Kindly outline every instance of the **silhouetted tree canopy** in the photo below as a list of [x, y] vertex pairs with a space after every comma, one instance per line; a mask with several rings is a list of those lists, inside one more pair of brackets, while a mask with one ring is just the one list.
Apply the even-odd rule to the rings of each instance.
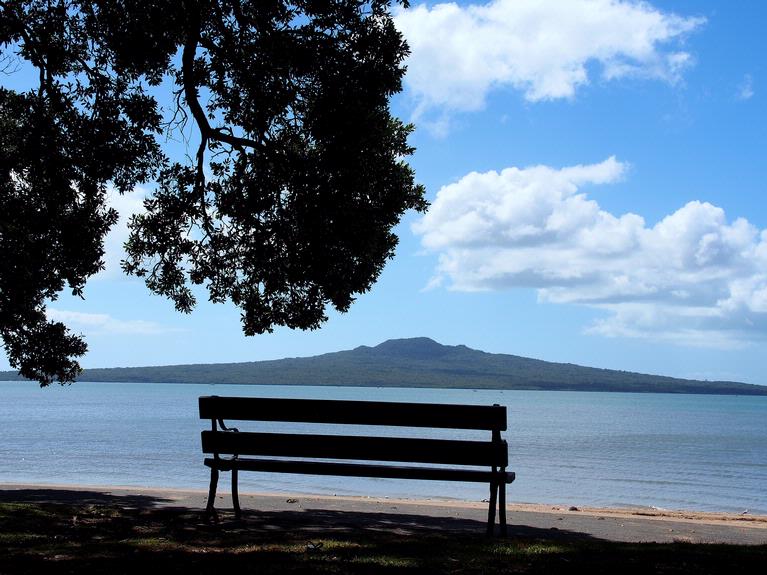
[[[87, 351], [83, 339], [46, 315], [46, 305], [66, 288], [81, 296], [87, 278], [103, 268], [104, 238], [118, 216], [105, 202], [108, 185], [123, 193], [144, 182], [157, 182], [144, 213], [132, 218], [124, 271], [144, 278], [150, 291], [169, 297], [179, 311], [188, 312], [196, 305], [192, 287], [203, 284], [213, 302], [233, 301], [241, 310], [243, 330], [249, 335], [271, 331], [274, 325], [313, 330], [325, 320], [327, 305], [346, 312], [356, 295], [369, 290], [398, 243], [392, 229], [407, 209], [425, 210], [424, 191], [403, 158], [413, 153], [406, 140], [412, 128], [390, 115], [388, 102], [400, 90], [407, 47], [392, 22], [389, 1], [174, 0], [34, 1], [0, 0], [0, 72], [13, 74], [12, 61], [35, 70], [36, 84], [28, 92], [0, 88], [0, 330], [10, 362], [25, 377], [46, 383], [73, 381], [81, 371], [77, 359]], [[160, 144], [168, 131], [187, 124], [194, 127], [193, 147], [186, 158], [169, 158]], [[163, 111], [155, 97], [166, 90], [175, 106]]]

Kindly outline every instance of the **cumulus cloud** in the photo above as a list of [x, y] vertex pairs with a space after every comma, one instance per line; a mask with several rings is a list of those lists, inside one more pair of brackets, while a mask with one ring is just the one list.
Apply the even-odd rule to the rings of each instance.
[[767, 230], [760, 230], [741, 217], [730, 222], [722, 209], [706, 202], [692, 201], [651, 226], [639, 214], [613, 215], [587, 197], [584, 187], [616, 182], [627, 175], [627, 165], [612, 157], [600, 163], [561, 168], [537, 166], [469, 174], [440, 190], [428, 213], [412, 226], [427, 251], [438, 254], [438, 266], [429, 288], [448, 282], [451, 289], [464, 291], [499, 290], [521, 287], [536, 288], [541, 302], [589, 305], [606, 311], [605, 317], [587, 328], [589, 332], [611, 337], [650, 337], [692, 345], [733, 346], [767, 334]]
[[48, 320], [64, 322], [70, 328], [83, 331], [93, 334], [152, 335], [162, 334], [181, 331], [179, 329], [163, 326], [153, 321], [139, 320], [123, 320], [117, 319], [107, 314], [88, 313], [48, 308], [47, 313]]
[[686, 17], [660, 11], [648, 3], [628, 0], [493, 0], [487, 3], [461, 6], [455, 3], [423, 4], [399, 11], [396, 17], [396, 24], [407, 40], [411, 50], [405, 83], [416, 104], [416, 117], [430, 110], [453, 111], [471, 111], [481, 109], [489, 92], [496, 88], [509, 87], [523, 92], [526, 99], [532, 101], [571, 98], [578, 87], [589, 82], [591, 64], [601, 67], [601, 77], [608, 80], [629, 76], [638, 76], [675, 82], [692, 60], [691, 54], [679, 47], [683, 38], [706, 22], [701, 17]]

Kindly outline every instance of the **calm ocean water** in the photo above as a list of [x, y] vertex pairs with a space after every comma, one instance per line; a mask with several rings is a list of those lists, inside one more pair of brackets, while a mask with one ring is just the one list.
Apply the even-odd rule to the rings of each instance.
[[[202, 463], [199, 434], [207, 423], [198, 419], [197, 398], [202, 395], [322, 398], [507, 405], [509, 416], [510, 469], [517, 472], [517, 480], [509, 489], [509, 501], [598, 506], [642, 505], [671, 509], [686, 509], [767, 514], [767, 397], [559, 392], [318, 387], [89, 383], [39, 389], [35, 384], [0, 382], [0, 483], [14, 482], [207, 488], [209, 473]], [[485, 486], [475, 484], [242, 473], [241, 491], [268, 491], [478, 500], [488, 497]], [[482, 433], [465, 432], [461, 438], [485, 437]], [[259, 429], [280, 429], [281, 424], [269, 424]], [[407, 435], [419, 430], [394, 430]], [[300, 426], [307, 433], [313, 426]], [[455, 431], [442, 431], [455, 438]]]

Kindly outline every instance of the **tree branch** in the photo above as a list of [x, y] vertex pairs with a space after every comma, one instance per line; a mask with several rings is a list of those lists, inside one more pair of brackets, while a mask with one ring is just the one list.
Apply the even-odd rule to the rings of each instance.
[[195, 189], [199, 195], [200, 207], [202, 214], [202, 220], [203, 228], [208, 237], [212, 236], [213, 230], [207, 210], [207, 205], [205, 193], [205, 183], [204, 164], [205, 152], [207, 145], [207, 137], [203, 135], [197, 152], [197, 162], [195, 182]]
[[200, 39], [199, 16], [187, 30], [187, 36], [182, 55], [182, 74], [185, 99], [204, 139], [214, 140], [228, 144], [240, 150], [245, 147], [256, 148], [262, 147], [260, 143], [251, 139], [238, 137], [211, 126], [205, 113], [198, 100], [198, 89], [194, 75], [194, 61], [196, 52]]
[[47, 68], [45, 59], [38, 49], [37, 42], [33, 40], [31, 34], [27, 29], [23, 19], [19, 14], [17, 14], [14, 8], [9, 6], [6, 2], [0, 0], [0, 8], [16, 22], [17, 26], [17, 31], [22, 38], [25, 46], [29, 49], [32, 57], [31, 61], [34, 66], [38, 68], [39, 74], [39, 80], [38, 99], [42, 100], [43, 95], [46, 89], [50, 87], [50, 74], [48, 74], [48, 80], [46, 80], [46, 70]]

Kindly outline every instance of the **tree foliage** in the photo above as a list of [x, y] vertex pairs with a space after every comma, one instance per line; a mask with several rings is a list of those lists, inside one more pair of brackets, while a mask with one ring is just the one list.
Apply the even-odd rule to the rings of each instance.
[[[156, 183], [143, 213], [132, 218], [124, 271], [144, 278], [150, 291], [170, 298], [178, 310], [188, 313], [195, 305], [194, 285], [204, 286], [212, 302], [231, 301], [241, 309], [244, 332], [249, 335], [271, 331], [274, 325], [313, 330], [322, 324], [328, 304], [346, 312], [356, 295], [369, 290], [398, 243], [392, 229], [407, 209], [425, 210], [424, 192], [404, 158], [413, 151], [406, 141], [412, 128], [391, 116], [387, 102], [400, 88], [407, 47], [392, 22], [389, 1], [176, 0], [32, 1], [0, 0], [0, 45], [4, 54], [34, 67], [38, 82], [26, 93], [0, 87], [0, 330], [10, 362], [22, 375], [43, 383], [73, 381], [81, 370], [76, 359], [87, 350], [82, 338], [46, 316], [46, 304], [67, 287], [80, 296], [87, 278], [103, 268], [104, 237], [118, 216], [105, 202], [108, 185], [123, 194], [143, 182]], [[160, 144], [164, 134], [186, 124], [195, 128], [191, 151], [186, 158], [170, 158]], [[154, 95], [169, 90], [172, 110], [163, 110]]]

